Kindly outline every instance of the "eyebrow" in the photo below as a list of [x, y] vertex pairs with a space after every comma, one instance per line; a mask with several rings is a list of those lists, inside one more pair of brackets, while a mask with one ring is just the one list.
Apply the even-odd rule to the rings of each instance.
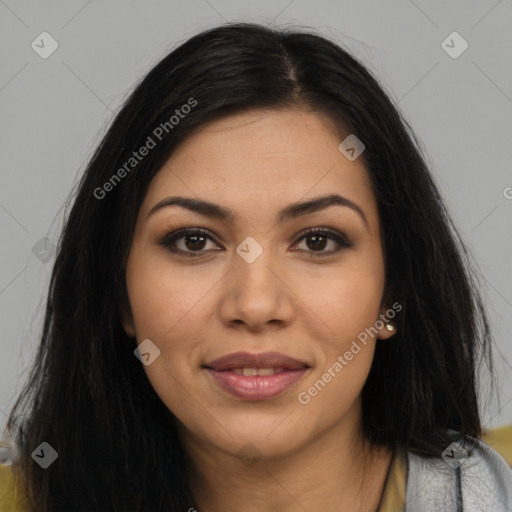
[[[302, 202], [293, 203], [287, 206], [278, 213], [277, 220], [280, 223], [303, 216], [317, 212], [332, 206], [340, 206], [347, 207], [358, 213], [367, 228], [369, 228], [368, 222], [364, 212], [357, 204], [347, 198], [337, 194], [329, 194]], [[224, 221], [233, 223], [238, 217], [234, 211], [220, 205], [203, 200], [194, 198], [176, 196], [165, 198], [151, 208], [147, 217], [149, 217], [162, 208], [170, 206], [179, 206], [204, 216]]]

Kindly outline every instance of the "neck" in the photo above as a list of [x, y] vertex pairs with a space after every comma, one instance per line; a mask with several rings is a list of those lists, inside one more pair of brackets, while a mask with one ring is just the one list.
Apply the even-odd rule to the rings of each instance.
[[371, 447], [364, 443], [359, 426], [354, 430], [354, 422], [344, 421], [336, 424], [316, 438], [290, 454], [252, 459], [223, 451], [181, 429], [182, 437], [188, 456], [189, 478], [191, 490], [199, 512], [233, 512], [243, 510], [247, 512], [269, 512], [277, 510], [284, 512], [303, 512], [307, 510], [321, 510], [325, 512], [353, 511], [362, 512], [377, 512], [392, 455], [390, 449]]

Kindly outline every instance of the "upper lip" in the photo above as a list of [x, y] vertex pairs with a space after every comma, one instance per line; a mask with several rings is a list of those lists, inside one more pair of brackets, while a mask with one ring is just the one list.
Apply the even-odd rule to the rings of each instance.
[[214, 360], [203, 366], [219, 371], [237, 368], [272, 368], [301, 369], [310, 366], [306, 363], [301, 361], [277, 352], [266, 352], [254, 354], [243, 352], [235, 352]]

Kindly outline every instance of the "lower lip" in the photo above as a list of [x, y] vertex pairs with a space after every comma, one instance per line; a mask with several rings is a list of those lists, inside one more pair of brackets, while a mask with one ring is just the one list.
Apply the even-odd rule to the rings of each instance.
[[299, 370], [284, 370], [277, 374], [265, 376], [245, 376], [236, 374], [228, 370], [224, 371], [217, 371], [207, 367], [208, 373], [213, 376], [219, 386], [226, 391], [239, 398], [246, 400], [263, 400], [272, 398], [280, 394], [291, 387], [302, 378], [308, 369], [307, 367]]

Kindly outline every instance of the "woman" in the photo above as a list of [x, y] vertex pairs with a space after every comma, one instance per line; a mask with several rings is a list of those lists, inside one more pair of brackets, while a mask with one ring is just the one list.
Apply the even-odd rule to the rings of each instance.
[[[376, 510], [507, 510], [511, 505], [512, 472], [500, 455], [484, 443], [474, 374], [482, 361], [491, 363], [489, 328], [465, 250], [408, 126], [371, 74], [342, 48], [311, 33], [272, 30], [255, 24], [231, 24], [203, 32], [175, 49], [150, 71], [127, 100], [93, 156], [80, 183], [60, 241], [50, 287], [43, 333], [32, 376], [12, 411], [8, 426], [19, 448], [13, 467], [32, 510], [229, 511]], [[23, 420], [19, 411], [24, 402], [33, 408]]]

